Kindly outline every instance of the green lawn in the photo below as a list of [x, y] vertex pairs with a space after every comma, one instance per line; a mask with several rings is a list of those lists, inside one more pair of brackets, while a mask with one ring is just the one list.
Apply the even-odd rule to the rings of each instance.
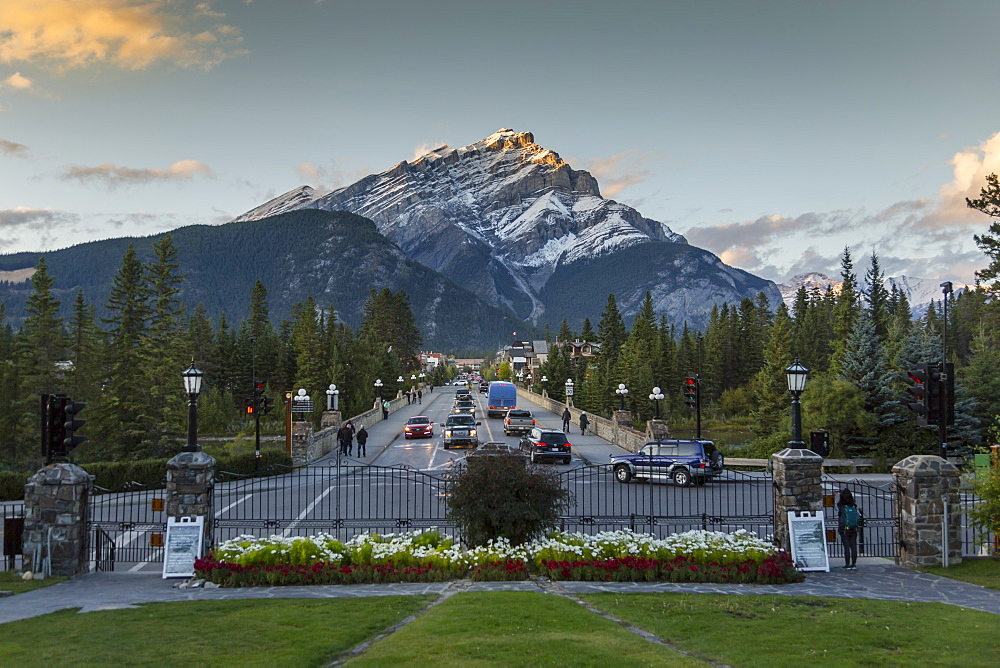
[[193, 665], [279, 666], [324, 666], [332, 657], [377, 634], [428, 604], [432, 596], [402, 596], [348, 599], [291, 599], [179, 602], [143, 604], [137, 608], [79, 614], [73, 609], [0, 625], [0, 664], [9, 666], [138, 665], [188, 666]]
[[352, 666], [414, 665], [427, 666], [603, 666], [688, 665], [701, 663], [667, 648], [648, 642], [617, 624], [593, 613], [567, 598], [530, 592], [475, 592], [455, 595], [394, 634], [378, 642], [361, 656], [348, 662]]
[[16, 571], [0, 571], [0, 590], [7, 591], [11, 591], [17, 594], [59, 583], [65, 581], [67, 578], [59, 577], [50, 577], [43, 580], [22, 580]]
[[965, 558], [961, 564], [947, 568], [939, 567], [925, 567], [918, 569], [924, 572], [978, 585], [992, 589], [1000, 589], [1000, 558], [977, 558], [973, 559]]
[[824, 665], [949, 666], [1000, 666], [1000, 647], [995, 640], [1000, 628], [1000, 615], [937, 603], [909, 603], [892, 601], [779, 596], [672, 594], [598, 594], [584, 597], [592, 605], [698, 655], [709, 657], [715, 662], [738, 666], [760, 665], [798, 667], [820, 663]]
[[[941, 604], [804, 597], [682, 594], [597, 594], [584, 597], [591, 604], [686, 651], [690, 656], [647, 640], [563, 597], [531, 592], [471, 592], [454, 595], [347, 662], [352, 665], [513, 666], [617, 666], [701, 664], [707, 662], [737, 666], [878, 665], [906, 666], [949, 665], [966, 667], [1000, 665], [1000, 616]], [[49, 666], [148, 664], [157, 665], [321, 666], [429, 604], [431, 595], [363, 598], [208, 601], [146, 604], [130, 609], [85, 613], [64, 611], [0, 626], [0, 665]]]

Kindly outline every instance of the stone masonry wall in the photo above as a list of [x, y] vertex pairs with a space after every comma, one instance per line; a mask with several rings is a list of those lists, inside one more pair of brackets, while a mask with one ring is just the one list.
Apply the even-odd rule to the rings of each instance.
[[30, 478], [25, 487], [25, 519], [23, 541], [25, 568], [31, 570], [39, 569], [52, 575], [70, 577], [86, 572], [88, 568], [88, 523], [93, 484], [91, 476], [73, 463], [58, 463], [46, 466]]
[[[900, 522], [898, 562], [907, 567], [942, 565], [944, 552], [943, 548], [946, 543], [950, 565], [961, 564], [962, 556], [960, 485], [961, 481], [959, 471], [946, 460], [934, 455], [913, 455], [897, 463], [892, 470], [896, 491], [894, 507]], [[947, 537], [944, 528], [946, 503], [947, 507]]]
[[770, 460], [773, 475], [775, 544], [790, 552], [790, 538], [787, 512], [792, 511], [809, 511], [814, 513], [823, 511], [822, 457], [807, 449], [795, 449], [787, 448], [772, 455]]

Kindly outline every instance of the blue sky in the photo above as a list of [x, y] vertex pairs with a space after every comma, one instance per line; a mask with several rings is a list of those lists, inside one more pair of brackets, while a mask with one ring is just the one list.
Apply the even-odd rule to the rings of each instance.
[[466, 146], [504, 126], [534, 133], [536, 142], [597, 177], [605, 195], [634, 206], [736, 266], [777, 281], [812, 269], [836, 276], [842, 249], [849, 245], [861, 274], [873, 250], [888, 274], [968, 282], [987, 263], [971, 237], [988, 229], [989, 219], [964, 207], [964, 197], [978, 195], [988, 173], [1000, 172], [1000, 90], [993, 50], [1000, 9], [996, 1], [919, 2], [674, 2], [337, 0], [3, 0], [0, 4], [0, 253], [54, 249], [94, 239], [151, 234], [194, 223], [220, 223], [304, 182], [329, 190], [443, 144]]

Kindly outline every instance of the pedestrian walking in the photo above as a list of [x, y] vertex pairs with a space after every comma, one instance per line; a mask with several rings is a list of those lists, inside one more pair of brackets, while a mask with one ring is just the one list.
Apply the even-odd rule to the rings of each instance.
[[366, 444], [368, 436], [368, 433], [363, 424], [356, 434], [356, 437], [358, 445], [358, 457], [366, 457]]
[[571, 414], [567, 406], [562, 414], [563, 427], [563, 431], [568, 434], [571, 420]]
[[384, 399], [382, 406], [383, 420], [387, 420], [389, 416], [390, 401]]
[[348, 427], [346, 422], [338, 430], [337, 437], [340, 447], [340, 454], [344, 456], [348, 455], [351, 449], [351, 444], [353, 437], [352, 431]]
[[856, 565], [858, 553], [858, 538], [863, 526], [863, 515], [857, 505], [851, 491], [845, 487], [841, 492], [837, 505], [838, 513], [838, 530], [844, 550], [845, 563], [844, 568], [848, 570], [856, 570]]
[[411, 395], [411, 392], [408, 391], [404, 394], [406, 395], [407, 403], [409, 406], [412, 402]]
[[417, 392], [418, 404], [422, 404], [422, 390], [418, 389]]
[[589, 420], [586, 412], [583, 412], [580, 417], [580, 421], [581, 435], [584, 435], [589, 425]]

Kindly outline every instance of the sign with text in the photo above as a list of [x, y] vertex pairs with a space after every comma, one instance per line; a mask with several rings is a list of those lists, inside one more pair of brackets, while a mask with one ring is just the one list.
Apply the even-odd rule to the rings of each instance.
[[180, 577], [192, 577], [194, 573], [194, 562], [201, 555], [203, 547], [203, 538], [204, 518], [200, 516], [192, 517], [168, 518], [167, 525], [163, 566], [163, 578]]
[[812, 513], [808, 511], [788, 511], [788, 520], [791, 550], [791, 554], [795, 568], [800, 571], [821, 571], [830, 572], [826, 546], [825, 520], [822, 512]]

